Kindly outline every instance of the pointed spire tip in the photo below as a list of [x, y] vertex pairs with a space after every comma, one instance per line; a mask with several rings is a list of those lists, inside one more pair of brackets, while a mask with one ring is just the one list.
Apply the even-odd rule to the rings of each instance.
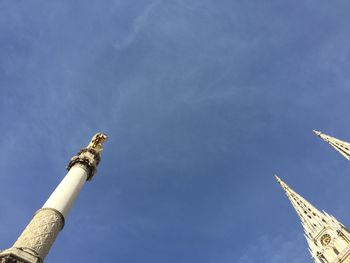
[[313, 133], [318, 136], [320, 136], [322, 133], [320, 131], [314, 130], [313, 129]]
[[277, 181], [280, 182], [281, 180], [277, 175], [276, 173], [275, 175], [274, 175]]
[[281, 187], [285, 190], [286, 186], [287, 185], [283, 182], [285, 181], [281, 181], [283, 180], [278, 176], [276, 174], [274, 175], [277, 181]]
[[315, 130], [313, 132], [318, 136], [329, 144], [337, 151], [342, 155], [348, 160], [350, 160], [350, 143], [345, 141], [340, 140], [336, 138], [332, 137], [328, 135]]

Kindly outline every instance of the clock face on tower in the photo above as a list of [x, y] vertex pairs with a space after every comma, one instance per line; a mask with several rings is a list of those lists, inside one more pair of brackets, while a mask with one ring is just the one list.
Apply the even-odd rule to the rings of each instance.
[[322, 245], [325, 246], [327, 246], [331, 241], [331, 236], [328, 234], [324, 234], [321, 238], [320, 240]]

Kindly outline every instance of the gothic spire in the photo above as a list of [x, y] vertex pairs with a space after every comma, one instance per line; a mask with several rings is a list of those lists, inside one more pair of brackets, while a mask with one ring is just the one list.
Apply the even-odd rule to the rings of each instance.
[[287, 196], [300, 218], [306, 235], [310, 238], [314, 238], [317, 234], [324, 226], [327, 222], [326, 216], [293, 190], [284, 182], [277, 176], [275, 176], [278, 182], [284, 190]]
[[347, 159], [350, 160], [350, 143], [340, 140], [315, 130], [313, 130], [314, 133], [325, 141], [333, 147], [341, 154]]
[[278, 182], [284, 190], [288, 198], [292, 204], [301, 220], [302, 225], [305, 233], [304, 235], [308, 244], [311, 255], [316, 263], [342, 262], [350, 256], [350, 235], [346, 228], [332, 216], [323, 211], [321, 212], [305, 199], [298, 194], [277, 176], [275, 176]]

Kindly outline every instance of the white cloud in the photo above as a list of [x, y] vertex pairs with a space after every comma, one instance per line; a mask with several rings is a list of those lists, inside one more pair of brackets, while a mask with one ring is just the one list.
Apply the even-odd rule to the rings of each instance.
[[155, 1], [146, 7], [144, 11], [137, 17], [136, 18], [133, 23], [132, 28], [129, 33], [125, 38], [118, 42], [114, 43], [113, 47], [117, 49], [121, 49], [125, 48], [131, 44], [142, 28], [147, 21], [151, 13], [161, 2], [162, 1]]

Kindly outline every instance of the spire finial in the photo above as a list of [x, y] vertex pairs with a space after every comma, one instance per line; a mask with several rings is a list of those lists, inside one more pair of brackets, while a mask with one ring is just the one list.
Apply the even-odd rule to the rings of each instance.
[[278, 182], [279, 184], [281, 180], [276, 174], [274, 175], [276, 179]]
[[286, 192], [287, 190], [288, 188], [289, 190], [289, 186], [279, 177], [277, 177], [279, 176], [275, 174], [275, 177], [277, 181]]
[[320, 131], [314, 130], [313, 129], [313, 133], [318, 136], [320, 136], [322, 133]]

